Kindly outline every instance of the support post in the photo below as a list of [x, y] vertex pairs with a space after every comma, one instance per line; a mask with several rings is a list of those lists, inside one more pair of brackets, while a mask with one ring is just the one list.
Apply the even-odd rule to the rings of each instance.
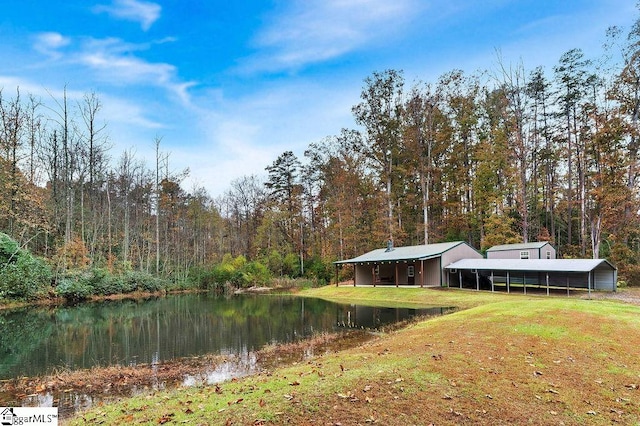
[[476, 276], [476, 290], [479, 291], [479, 273], [477, 269], [475, 274]]
[[526, 296], [526, 272], [523, 272], [523, 283], [524, 293]]
[[592, 275], [591, 270], [588, 274], [588, 291], [589, 299], [591, 299], [591, 277]]
[[549, 296], [549, 275], [547, 271], [546, 276], [546, 280], [547, 292], [547, 296]]
[[375, 266], [373, 266], [372, 269], [372, 282], [374, 288], [376, 285], [376, 279]]
[[510, 293], [510, 275], [508, 270], [507, 272], [506, 279], [507, 289], [507, 293]]
[[494, 292], [494, 273], [492, 269], [491, 274], [491, 291]]
[[399, 286], [398, 277], [398, 264], [396, 261], [395, 266], [395, 277], [394, 275], [395, 286], [397, 287]]
[[461, 290], [462, 288], [462, 271], [460, 270], [458, 271], [459, 275], [459, 286]]

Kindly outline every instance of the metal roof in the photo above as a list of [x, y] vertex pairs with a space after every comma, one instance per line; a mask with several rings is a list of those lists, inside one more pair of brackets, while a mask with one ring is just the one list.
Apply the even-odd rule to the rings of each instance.
[[604, 264], [613, 270], [617, 269], [611, 263], [604, 259], [500, 259], [463, 259], [446, 266], [445, 269], [455, 269], [468, 270], [473, 269], [482, 270], [505, 271], [530, 271], [553, 272], [589, 272], [599, 267]]
[[487, 249], [487, 252], [492, 251], [520, 250], [533, 249], [539, 249], [548, 244], [551, 244], [547, 241], [538, 242], [522, 243], [513, 244], [497, 245]]
[[395, 247], [390, 250], [383, 248], [374, 250], [354, 258], [346, 260], [333, 262], [335, 264], [375, 263], [397, 261], [424, 260], [429, 258], [436, 257], [449, 250], [461, 244], [467, 244], [461, 240], [456, 242], [439, 243], [413, 246]]

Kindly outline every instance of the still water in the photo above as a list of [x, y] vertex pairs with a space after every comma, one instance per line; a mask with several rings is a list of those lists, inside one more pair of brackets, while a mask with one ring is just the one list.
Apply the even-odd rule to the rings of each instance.
[[0, 379], [47, 374], [59, 369], [82, 369], [97, 366], [149, 364], [180, 358], [209, 354], [244, 356], [269, 344], [293, 342], [321, 332], [333, 332], [351, 327], [375, 328], [421, 315], [441, 315], [446, 308], [415, 309], [401, 308], [384, 308], [332, 303], [324, 300], [278, 295], [240, 295], [229, 297], [200, 294], [187, 294], [135, 301], [126, 300], [47, 308], [29, 308], [0, 312]]

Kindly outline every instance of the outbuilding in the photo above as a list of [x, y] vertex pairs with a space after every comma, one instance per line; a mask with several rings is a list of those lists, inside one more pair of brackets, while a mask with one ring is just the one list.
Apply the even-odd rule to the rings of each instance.
[[492, 247], [487, 250], [486, 255], [487, 259], [520, 259], [524, 260], [531, 259], [556, 259], [556, 250], [549, 242], [545, 241], [536, 242], [513, 244], [497, 245]]
[[544, 289], [548, 295], [551, 289], [564, 289], [568, 292], [572, 289], [617, 291], [617, 268], [605, 259], [463, 259], [444, 266], [448, 272], [447, 285], [453, 287], [491, 290], [504, 289], [508, 292], [515, 290], [526, 293], [528, 288]]
[[351, 259], [334, 262], [337, 268], [343, 265], [353, 265], [354, 271], [354, 285], [396, 285], [443, 286], [447, 284], [447, 274], [443, 267], [461, 259], [482, 259], [482, 255], [467, 243], [462, 241], [421, 245], [396, 247], [390, 244], [385, 248], [377, 249]]

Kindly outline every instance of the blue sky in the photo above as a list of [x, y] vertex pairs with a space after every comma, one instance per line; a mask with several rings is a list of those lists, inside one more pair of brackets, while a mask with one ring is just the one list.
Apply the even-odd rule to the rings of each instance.
[[496, 50], [500, 50], [504, 63], [522, 63], [528, 72], [540, 64], [550, 71], [564, 51], [580, 47], [588, 57], [599, 55], [606, 28], [614, 24], [628, 29], [638, 15], [634, 0], [267, 0], [220, 1], [216, 0], [67, 0], [55, 3], [49, 0], [0, 1], [0, 85], [5, 97], [14, 96], [16, 87], [50, 102], [51, 95], [60, 96], [65, 85], [72, 103], [94, 90], [103, 104], [101, 119], [106, 122], [112, 158], [116, 161], [124, 150], [131, 150], [150, 167], [154, 164], [154, 138], [162, 137], [161, 150], [170, 154], [170, 168], [176, 172], [189, 166], [191, 172], [184, 189], [203, 185], [213, 197], [223, 194], [233, 179], [250, 174], [265, 175], [264, 169], [281, 153], [290, 149], [301, 158], [308, 144], [339, 133], [342, 127], [355, 127], [350, 108], [358, 102], [364, 79], [373, 72], [392, 68], [404, 71], [408, 85], [417, 80], [433, 82], [443, 73], [459, 68], [469, 73], [496, 67]]

